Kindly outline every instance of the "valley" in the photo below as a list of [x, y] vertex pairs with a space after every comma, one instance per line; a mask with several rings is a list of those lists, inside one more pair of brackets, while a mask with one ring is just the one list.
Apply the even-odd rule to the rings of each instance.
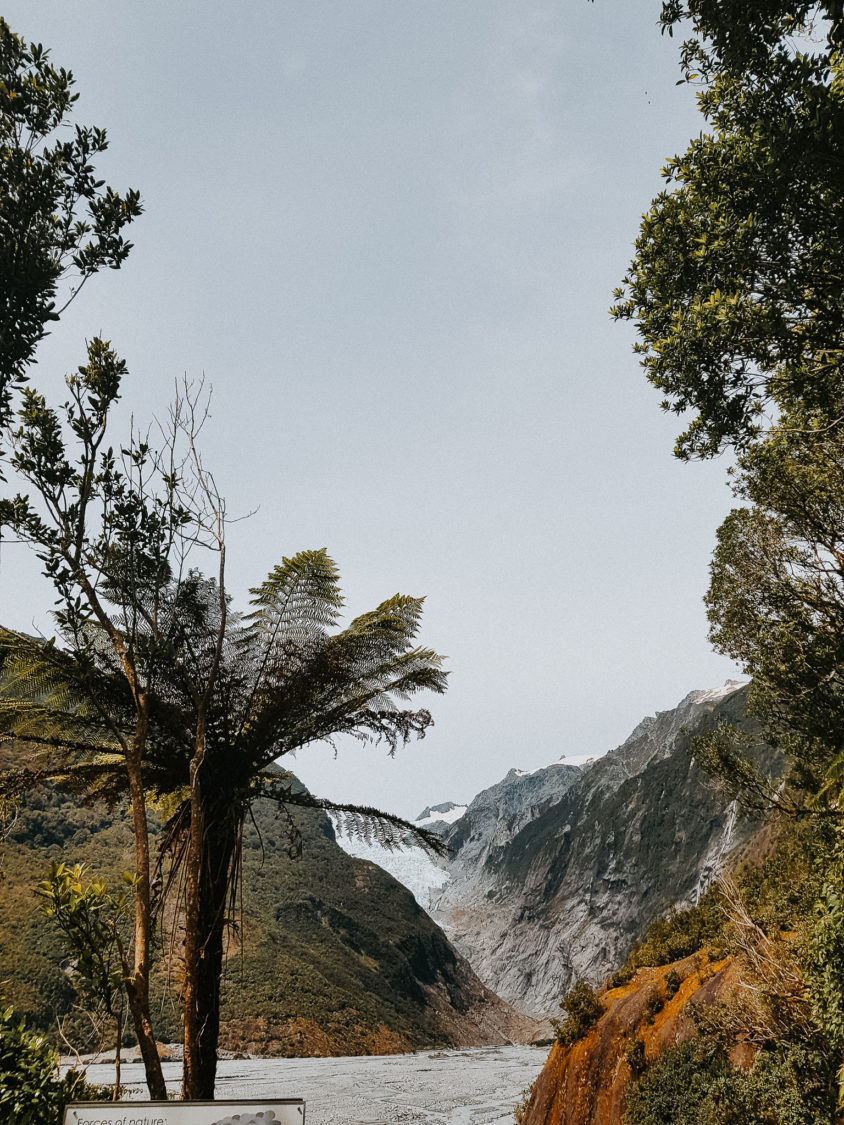
[[634, 942], [642, 938], [651, 923], [672, 908], [694, 903], [728, 861], [746, 845], [758, 825], [739, 815], [735, 805], [717, 795], [707, 776], [694, 765], [690, 739], [726, 719], [752, 736], [757, 727], [743, 715], [747, 688], [730, 681], [720, 689], [691, 691], [675, 708], [643, 719], [621, 745], [585, 767], [567, 765], [564, 760], [530, 773], [513, 768], [502, 781], [478, 794], [458, 818], [439, 824], [451, 856], [436, 862], [417, 852], [393, 853], [339, 838], [338, 842], [357, 856], [379, 863], [411, 889], [487, 986], [521, 1012], [546, 1021], [558, 1014], [560, 996], [578, 979], [597, 985], [624, 961]]

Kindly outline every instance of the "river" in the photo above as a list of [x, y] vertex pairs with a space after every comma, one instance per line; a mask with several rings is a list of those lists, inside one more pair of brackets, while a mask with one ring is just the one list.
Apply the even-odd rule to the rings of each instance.
[[[512, 1046], [436, 1051], [402, 1055], [325, 1058], [221, 1060], [218, 1069], [217, 1098], [303, 1098], [306, 1102], [306, 1125], [398, 1125], [402, 1123], [439, 1123], [443, 1125], [512, 1125], [514, 1107], [537, 1076], [545, 1060], [548, 1049], [523, 1046]], [[146, 1097], [140, 1063], [124, 1065], [122, 1076], [130, 1099]], [[88, 1067], [88, 1081], [106, 1083], [113, 1080], [113, 1067], [99, 1063]], [[164, 1063], [165, 1076], [171, 1089], [178, 1089], [181, 1063]]]

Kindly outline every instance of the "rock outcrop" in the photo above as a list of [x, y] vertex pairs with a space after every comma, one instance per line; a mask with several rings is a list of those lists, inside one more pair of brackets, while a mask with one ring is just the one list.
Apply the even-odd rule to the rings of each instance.
[[[531, 1094], [521, 1120], [522, 1125], [622, 1125], [625, 1090], [633, 1075], [628, 1059], [630, 1043], [642, 1042], [645, 1062], [653, 1063], [666, 1049], [695, 1035], [695, 1029], [689, 1014], [689, 1004], [702, 1007], [732, 996], [739, 984], [735, 962], [730, 958], [712, 964], [704, 953], [664, 967], [640, 969], [630, 984], [603, 993], [604, 1014], [584, 1038], [567, 1048], [555, 1043]], [[670, 972], [682, 982], [674, 995], [668, 995], [666, 978]], [[737, 1055], [733, 1063], [743, 1065], [753, 1058]]]

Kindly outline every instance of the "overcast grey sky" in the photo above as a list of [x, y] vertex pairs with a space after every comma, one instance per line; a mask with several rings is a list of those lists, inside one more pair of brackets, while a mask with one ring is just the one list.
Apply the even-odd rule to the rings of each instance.
[[[81, 93], [76, 119], [108, 128], [112, 147], [99, 168], [115, 188], [139, 187], [147, 210], [131, 229], [136, 246], [123, 270], [94, 278], [41, 349], [36, 379], [52, 395], [83, 356], [86, 337], [104, 334], [131, 365], [124, 406], [141, 422], [165, 410], [176, 377], [205, 375], [215, 391], [205, 450], [234, 514], [260, 509], [229, 532], [229, 574], [237, 605], [282, 555], [325, 545], [339, 565], [352, 616], [397, 591], [428, 595], [423, 641], [450, 657], [450, 693], [430, 701], [437, 726], [391, 762], [378, 747], [303, 752], [294, 767], [316, 792], [414, 814], [431, 802], [468, 799], [514, 766], [530, 770], [560, 757], [600, 754], [620, 742], [644, 714], [672, 706], [691, 689], [718, 685], [735, 670], [709, 649], [701, 600], [716, 527], [730, 506], [725, 463], [683, 466], [670, 456], [678, 421], [663, 414], [631, 351], [632, 329], [612, 323], [606, 313], [629, 258], [640, 215], [660, 188], [659, 167], [701, 129], [691, 89], [676, 86], [678, 41], [659, 36], [657, 0], [483, 0], [145, 0], [6, 0], [2, 12], [14, 30], [51, 48], [54, 62], [73, 69]], [[3, 544], [0, 621], [49, 632], [50, 593], [23, 547]]]

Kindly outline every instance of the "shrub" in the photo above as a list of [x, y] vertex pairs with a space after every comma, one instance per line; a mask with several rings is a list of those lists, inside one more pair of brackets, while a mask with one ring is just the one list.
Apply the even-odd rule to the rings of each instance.
[[727, 918], [722, 903], [722, 896], [717, 887], [713, 885], [702, 895], [695, 906], [682, 910], [674, 910], [652, 925], [643, 942], [637, 943], [628, 959], [626, 968], [634, 970], [643, 966], [661, 966], [684, 958], [708, 946], [716, 957], [724, 953]]
[[665, 978], [665, 1000], [669, 1001], [676, 995], [682, 983], [683, 979], [675, 969], [670, 969]]
[[623, 1052], [624, 1057], [630, 1068], [634, 1076], [638, 1076], [644, 1071], [646, 1064], [644, 1045], [643, 1041], [633, 1036], [632, 1036], [625, 1041]]
[[820, 1056], [811, 1056], [805, 1051], [785, 1046], [759, 1053], [750, 1071], [733, 1070], [725, 1052], [714, 1048], [712, 1043], [700, 1038], [670, 1048], [628, 1088], [625, 1101], [624, 1125], [796, 1125], [828, 1125], [834, 1118], [834, 1094], [830, 1091], [829, 1069]]
[[66, 1104], [73, 1100], [108, 1100], [109, 1093], [103, 1088], [90, 1086], [84, 1081], [84, 1072], [70, 1072], [63, 1077], [58, 1075], [56, 1055], [45, 1036], [29, 1034], [10, 1006], [0, 1012], [0, 1119], [11, 1125], [61, 1125]]
[[628, 964], [615, 971], [608, 979], [607, 987], [611, 989], [618, 988], [630, 983], [635, 975], [636, 971], [635, 967]]
[[557, 1042], [564, 1046], [569, 1046], [581, 1039], [586, 1033], [599, 1019], [603, 1011], [602, 1007], [593, 988], [584, 981], [580, 981], [568, 992], [561, 1002], [561, 1006], [566, 1013], [566, 1020], [554, 1024]]
[[648, 992], [645, 1004], [645, 1011], [648, 1019], [653, 1020], [656, 1015], [662, 1010], [663, 1005], [663, 1001], [657, 988], [651, 987]]

